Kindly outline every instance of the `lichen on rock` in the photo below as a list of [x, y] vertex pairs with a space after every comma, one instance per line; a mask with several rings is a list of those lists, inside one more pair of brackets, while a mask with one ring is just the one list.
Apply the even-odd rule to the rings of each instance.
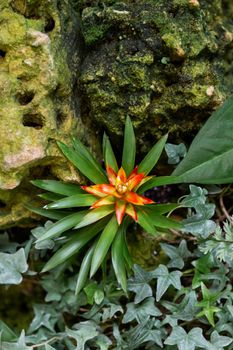
[[78, 17], [74, 14], [69, 2], [38, 0], [27, 1], [21, 0], [5, 0], [0, 2], [0, 136], [1, 143], [0, 154], [0, 227], [19, 225], [24, 225], [32, 214], [23, 207], [32, 197], [32, 188], [29, 184], [30, 179], [42, 176], [47, 177], [52, 175], [66, 181], [79, 181], [79, 176], [68, 164], [61, 155], [56, 145], [56, 140], [67, 140], [70, 134], [77, 134], [82, 138], [85, 134], [85, 130], [81, 121], [78, 97], [74, 98], [78, 67], [80, 63], [80, 50], [82, 43], [80, 32], [80, 23]]

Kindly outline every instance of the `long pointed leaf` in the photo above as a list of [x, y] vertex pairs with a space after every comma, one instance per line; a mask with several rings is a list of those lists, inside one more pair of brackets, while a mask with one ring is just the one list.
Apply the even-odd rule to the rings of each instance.
[[118, 167], [116, 159], [110, 142], [108, 137], [104, 132], [103, 141], [103, 152], [105, 165], [106, 167], [109, 166], [117, 173], [118, 171]]
[[121, 286], [125, 293], [127, 293], [127, 285], [126, 272], [124, 255], [125, 247], [124, 248], [125, 242], [124, 236], [125, 234], [125, 228], [123, 223], [119, 228], [115, 238], [112, 245], [112, 251], [111, 249], [112, 257], [112, 262], [116, 277], [118, 282]]
[[154, 187], [168, 185], [174, 184], [178, 184], [182, 182], [181, 178], [178, 176], [162, 176], [160, 177], [154, 177], [141, 186], [137, 192], [140, 194], [141, 194], [147, 190], [152, 188]]
[[40, 194], [37, 196], [48, 201], [56, 201], [61, 199], [64, 198], [64, 195], [60, 195], [52, 192], [47, 192]]
[[38, 242], [58, 236], [62, 233], [72, 228], [76, 225], [83, 219], [87, 212], [88, 211], [81, 211], [79, 212], [73, 213], [60, 220], [52, 225], [37, 241]]
[[76, 195], [64, 198], [57, 201], [49, 204], [44, 207], [47, 209], [51, 209], [70, 208], [75, 207], [90, 206], [96, 202], [97, 200], [98, 199], [94, 196], [89, 194], [80, 194]]
[[81, 141], [76, 138], [72, 138], [74, 147], [77, 152], [82, 154], [82, 156], [88, 160], [95, 168], [97, 172], [101, 175], [102, 175], [104, 182], [108, 181], [105, 173], [101, 166], [98, 162], [87, 148]]
[[101, 207], [94, 209], [89, 210], [85, 216], [86, 217], [83, 217], [82, 221], [75, 226], [75, 229], [83, 227], [91, 224], [97, 221], [110, 214], [114, 211], [114, 207], [113, 205], [109, 205], [107, 206]]
[[182, 227], [181, 223], [180, 223], [176, 221], [161, 215], [152, 215], [151, 218], [151, 220], [156, 227], [165, 228], [181, 229]]
[[113, 241], [119, 227], [116, 218], [115, 214], [114, 214], [103, 231], [99, 239], [93, 255], [90, 274], [91, 278], [93, 276], [103, 261]]
[[156, 236], [157, 232], [152, 221], [150, 217], [147, 213], [142, 210], [139, 209], [137, 212], [138, 218], [138, 222], [141, 227], [148, 233]]
[[94, 243], [89, 249], [83, 259], [82, 263], [80, 267], [79, 273], [76, 286], [75, 294], [78, 295], [82, 289], [83, 289], [88, 278], [89, 270], [90, 272], [91, 263], [93, 255], [97, 242]]
[[37, 208], [28, 204], [24, 207], [31, 211], [37, 214], [48, 218], [54, 220], [60, 220], [69, 215], [71, 213], [63, 211], [62, 211], [48, 210], [40, 208]]
[[59, 181], [55, 180], [38, 180], [40, 179], [31, 181], [32, 184], [42, 189], [59, 194], [67, 196], [69, 196], [80, 193], [83, 193], [83, 190], [81, 189], [79, 185], [68, 183], [63, 183]]
[[176, 203], [168, 203], [166, 204], [161, 204], [147, 205], [143, 207], [143, 210], [149, 214], [147, 215], [153, 215], [153, 214], [157, 215], [160, 214], [164, 214], [174, 210], [182, 206]]
[[157, 162], [160, 157], [166, 143], [168, 136], [168, 134], [166, 134], [156, 143], [138, 166], [138, 171], [139, 173], [143, 173], [146, 175], [153, 169]]
[[101, 174], [91, 162], [80, 153], [78, 155], [77, 151], [61, 142], [58, 141], [58, 145], [61, 150], [68, 160], [69, 160], [73, 163], [75, 167], [77, 167], [80, 172], [85, 175], [88, 179], [97, 184], [102, 183], [106, 183], [107, 180], [105, 175], [104, 177], [102, 173]]
[[104, 219], [99, 221], [99, 222], [92, 225], [87, 228], [86, 227], [75, 232], [74, 230], [74, 233], [63, 247], [58, 250], [46, 264], [43, 269], [42, 271], [45, 272], [50, 270], [54, 268], [68, 259], [79, 252], [81, 248], [85, 245], [100, 232], [103, 230], [106, 225], [108, 220]]
[[185, 158], [182, 160], [173, 173], [174, 176], [179, 176], [181, 181], [187, 183], [216, 184], [233, 183], [233, 139], [232, 135], [233, 123], [233, 96], [231, 96], [207, 121], [194, 139]]
[[125, 125], [124, 138], [123, 152], [122, 159], [122, 166], [125, 171], [127, 176], [131, 173], [134, 168], [136, 152], [136, 143], [135, 136], [132, 123], [130, 118], [127, 116]]

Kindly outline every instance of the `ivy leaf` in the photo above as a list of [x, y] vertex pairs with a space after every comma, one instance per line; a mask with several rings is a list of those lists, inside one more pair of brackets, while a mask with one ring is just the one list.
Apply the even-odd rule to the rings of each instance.
[[210, 343], [211, 343], [208, 348], [210, 350], [224, 350], [225, 347], [232, 343], [233, 339], [229, 337], [225, 336], [223, 336], [219, 335], [217, 331], [213, 331], [210, 338]]
[[112, 342], [106, 335], [102, 334], [100, 334], [95, 341], [95, 344], [98, 345], [100, 350], [108, 350], [110, 345], [112, 344]]
[[5, 342], [1, 345], [3, 346], [2, 349], [7, 350], [33, 350], [33, 348], [28, 346], [27, 346], [25, 338], [25, 331], [23, 330], [17, 342], [11, 343], [13, 342]]
[[119, 312], [122, 314], [124, 313], [123, 309], [121, 305], [113, 304], [114, 303], [110, 303], [109, 302], [108, 307], [103, 308], [102, 321], [104, 322], [108, 319], [112, 319], [118, 311]]
[[170, 259], [169, 263], [166, 265], [169, 267], [182, 269], [184, 266], [184, 259], [188, 258], [188, 257], [192, 256], [191, 252], [188, 250], [187, 246], [187, 242], [184, 240], [182, 240], [179, 245], [178, 247], [173, 246], [169, 244], [163, 243], [160, 244], [161, 248]]
[[200, 187], [193, 185], [191, 185], [189, 186], [190, 194], [186, 196], [182, 199], [181, 204], [186, 207], [192, 207], [196, 208], [199, 205], [205, 204], [207, 199], [208, 192], [207, 190]]
[[56, 350], [56, 349], [48, 344], [45, 345], [45, 350]]
[[164, 265], [160, 264], [158, 268], [153, 271], [153, 276], [157, 278], [156, 298], [156, 301], [159, 301], [170, 285], [173, 285], [176, 289], [180, 290], [181, 289], [181, 285], [180, 278], [182, 274], [180, 271], [173, 271], [169, 273], [168, 268]]
[[[49, 220], [43, 225], [45, 226], [39, 226], [31, 230], [32, 235], [37, 239], [39, 239], [53, 224], [53, 222]], [[53, 240], [52, 239], [48, 239], [41, 242], [37, 242], [35, 245], [35, 248], [39, 250], [48, 249], [53, 249], [55, 244]]]
[[160, 310], [155, 306], [154, 299], [153, 297], [146, 298], [141, 304], [129, 303], [126, 305], [127, 309], [122, 321], [124, 323], [128, 323], [135, 319], [136, 319], [138, 323], [139, 323], [151, 316], [160, 316], [161, 314]]
[[69, 337], [73, 338], [77, 342], [75, 350], [85, 350], [85, 344], [90, 340], [95, 338], [98, 334], [97, 327], [95, 323], [91, 321], [87, 321], [85, 322], [80, 322], [80, 323], [73, 326], [75, 328], [74, 330], [67, 328], [66, 327], [66, 332]]
[[186, 155], [187, 151], [186, 146], [182, 143], [177, 145], [169, 143], [168, 142], [165, 146], [165, 150], [167, 154], [168, 158], [168, 164], [176, 164], [180, 162], [180, 158], [184, 158]]
[[0, 284], [20, 284], [22, 280], [22, 276], [21, 274], [26, 272], [28, 268], [28, 263], [27, 265], [26, 259], [25, 252], [23, 248], [20, 248], [16, 253], [12, 254], [4, 253], [0, 253]]
[[200, 238], [206, 239], [211, 233], [215, 231], [216, 227], [215, 221], [209, 220], [214, 214], [215, 210], [215, 205], [213, 204], [206, 204], [204, 205], [200, 205], [196, 206], [196, 214], [195, 214], [188, 218], [182, 221], [183, 225], [182, 231], [184, 232], [191, 233], [196, 236]]
[[54, 332], [54, 327], [57, 322], [59, 318], [59, 315], [53, 308], [46, 305], [39, 304], [35, 304], [33, 308], [35, 316], [34, 317], [29, 327], [28, 332], [30, 334], [43, 327], [47, 328], [49, 331]]
[[147, 283], [149, 282], [153, 279], [153, 275], [152, 272], [148, 272], [144, 270], [139, 266], [138, 265], [134, 265], [134, 276], [129, 279], [128, 282], [128, 290], [136, 293], [135, 300], [135, 304], [139, 303], [146, 298], [152, 296], [152, 290], [149, 284]]
[[181, 350], [193, 350], [197, 348], [197, 347], [202, 348], [206, 348], [208, 344], [207, 340], [203, 337], [201, 328], [197, 327], [192, 329], [188, 334], [186, 332], [182, 327], [178, 326], [173, 328], [171, 335], [165, 340], [164, 344], [169, 345], [177, 345], [178, 349]]

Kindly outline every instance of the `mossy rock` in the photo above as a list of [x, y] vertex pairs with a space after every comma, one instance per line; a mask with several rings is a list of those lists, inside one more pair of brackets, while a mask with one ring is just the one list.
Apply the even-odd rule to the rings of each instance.
[[87, 54], [82, 64], [81, 75], [82, 89], [86, 107], [85, 113], [109, 130], [112, 135], [121, 135], [124, 122], [127, 114], [131, 117], [136, 128], [138, 139], [142, 152], [147, 150], [156, 139], [168, 131], [172, 140], [181, 140], [189, 142], [203, 123], [210, 115], [225, 99], [233, 90], [232, 73], [233, 37], [233, 9], [231, 1], [211, 0], [173, 0], [95, 1], [81, 0], [76, 2], [77, 7], [81, 14], [84, 37], [87, 48]]

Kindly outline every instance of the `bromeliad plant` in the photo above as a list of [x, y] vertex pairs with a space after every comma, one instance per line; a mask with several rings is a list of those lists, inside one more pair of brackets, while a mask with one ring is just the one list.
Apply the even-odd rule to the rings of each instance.
[[[132, 264], [127, 244], [126, 233], [129, 224], [133, 221], [137, 223], [148, 233], [154, 235], [158, 235], [158, 229], [180, 228], [180, 224], [163, 215], [176, 208], [178, 204], [157, 204], [150, 199], [142, 195], [145, 189], [155, 186], [156, 182], [154, 177], [148, 175], [158, 161], [167, 140], [167, 135], [161, 138], [153, 147], [139, 165], [135, 167], [136, 144], [134, 132], [131, 120], [127, 117], [125, 126], [122, 162], [122, 166], [119, 168], [108, 137], [104, 134], [103, 143], [103, 152], [106, 170], [105, 172], [86, 147], [76, 138], [72, 139], [72, 148], [61, 142], [57, 144], [63, 153], [78, 169], [84, 175], [95, 185], [82, 186], [51, 180], [37, 180], [32, 183], [47, 192], [39, 196], [51, 202], [42, 209], [32, 209], [49, 218], [57, 220], [36, 242], [40, 242], [64, 235], [67, 242], [52, 256], [42, 271], [48, 271], [65, 261], [69, 261], [71, 257], [79, 252], [81, 248], [89, 243], [89, 248], [82, 261], [77, 282], [76, 293], [80, 291], [84, 286], [89, 274], [93, 276], [104, 261], [110, 248], [113, 267], [118, 281], [125, 292], [126, 290], [127, 271], [131, 270]], [[90, 207], [84, 210], [76, 209], [81, 207]]]

